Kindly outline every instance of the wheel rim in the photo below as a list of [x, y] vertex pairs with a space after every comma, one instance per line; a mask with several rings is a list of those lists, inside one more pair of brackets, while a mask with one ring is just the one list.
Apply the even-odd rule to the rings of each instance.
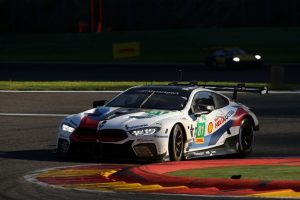
[[251, 125], [246, 125], [243, 129], [241, 136], [242, 136], [241, 139], [241, 143], [244, 151], [250, 150], [252, 148], [253, 138], [253, 131]]
[[175, 144], [174, 142], [175, 146], [175, 152], [177, 157], [181, 157], [183, 145], [183, 137], [182, 137], [183, 135], [182, 130], [177, 126], [175, 130]]

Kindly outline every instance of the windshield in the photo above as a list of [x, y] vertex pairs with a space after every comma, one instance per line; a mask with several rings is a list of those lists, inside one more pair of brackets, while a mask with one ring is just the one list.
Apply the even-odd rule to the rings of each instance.
[[227, 50], [227, 55], [232, 56], [240, 55], [244, 55], [247, 53], [243, 50], [238, 48], [233, 49]]
[[158, 91], [150, 90], [136, 90], [132, 91], [128, 91], [122, 94], [107, 104], [106, 106], [113, 107], [139, 108], [150, 109], [176, 110], [182, 110], [185, 106], [187, 102], [189, 95], [188, 93], [184, 93], [175, 91], [166, 91], [156, 90]]

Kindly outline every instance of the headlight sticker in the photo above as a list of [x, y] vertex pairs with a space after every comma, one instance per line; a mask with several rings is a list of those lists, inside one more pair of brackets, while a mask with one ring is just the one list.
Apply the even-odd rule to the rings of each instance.
[[141, 125], [131, 126], [125, 125], [125, 128], [128, 130], [138, 129], [146, 127], [148, 127], [148, 125], [147, 124], [143, 124]]
[[62, 124], [62, 130], [66, 132], [72, 133], [72, 132], [76, 129], [67, 124]]
[[160, 130], [160, 128], [158, 127], [148, 127], [146, 128], [135, 129], [130, 131], [129, 131], [132, 135], [137, 136], [141, 136], [152, 135]]

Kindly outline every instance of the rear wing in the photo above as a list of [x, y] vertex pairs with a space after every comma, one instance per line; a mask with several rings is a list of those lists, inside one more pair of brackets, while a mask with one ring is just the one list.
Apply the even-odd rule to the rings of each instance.
[[181, 86], [197, 86], [213, 90], [218, 91], [232, 91], [233, 93], [232, 99], [235, 100], [237, 99], [237, 92], [256, 93], [261, 95], [269, 93], [268, 92], [268, 88], [266, 87], [250, 87], [245, 85], [247, 84], [243, 83], [239, 83], [235, 86], [217, 85], [210, 85], [205, 83], [203, 84], [199, 84], [198, 82], [194, 81], [192, 82], [187, 83], [183, 83], [173, 82], [168, 85]]

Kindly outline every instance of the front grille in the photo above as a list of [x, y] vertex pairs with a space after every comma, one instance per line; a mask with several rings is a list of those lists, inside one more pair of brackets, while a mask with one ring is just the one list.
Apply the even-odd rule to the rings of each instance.
[[75, 130], [75, 134], [82, 136], [96, 136], [97, 134], [97, 129], [91, 128], [82, 128], [80, 127]]
[[128, 137], [126, 132], [124, 130], [116, 129], [102, 129], [104, 130], [99, 130], [98, 133], [99, 141], [104, 142], [118, 142], [123, 140], [127, 138]]

